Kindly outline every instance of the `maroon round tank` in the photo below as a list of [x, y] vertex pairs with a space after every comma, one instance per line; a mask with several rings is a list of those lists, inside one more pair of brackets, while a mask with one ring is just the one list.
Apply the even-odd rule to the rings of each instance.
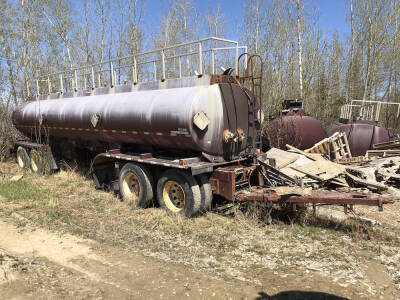
[[372, 149], [372, 145], [376, 143], [388, 142], [391, 137], [391, 133], [388, 129], [383, 127], [377, 126], [375, 122], [371, 121], [357, 120], [357, 121], [345, 124], [341, 123], [336, 123], [332, 124], [328, 130], [328, 134], [329, 136], [337, 132], [344, 132], [346, 133], [350, 149], [353, 156], [362, 156], [366, 154], [367, 150]]
[[250, 93], [237, 84], [220, 83], [220, 84], [149, 90], [140, 90], [128, 92], [101, 94], [95, 94], [91, 96], [78, 96], [71, 98], [50, 99], [30, 102], [15, 110], [12, 116], [14, 126], [21, 132], [29, 137], [41, 126], [42, 133], [52, 138], [75, 140], [82, 140], [88, 142], [102, 142], [115, 144], [142, 145], [148, 145], [164, 149], [176, 149], [190, 151], [201, 152], [208, 155], [224, 157], [230, 159], [247, 149], [255, 138], [255, 131], [249, 120], [249, 98]]
[[323, 139], [326, 135], [321, 122], [315, 118], [305, 115], [302, 109], [297, 112], [291, 110], [284, 115], [279, 116], [271, 121], [269, 125], [264, 128], [263, 137], [263, 146], [286, 149], [285, 145], [289, 144], [299, 149], [304, 150], [311, 147], [316, 143]]

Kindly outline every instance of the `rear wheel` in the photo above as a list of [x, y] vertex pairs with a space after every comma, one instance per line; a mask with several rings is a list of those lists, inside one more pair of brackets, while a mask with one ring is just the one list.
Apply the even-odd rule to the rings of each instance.
[[30, 165], [32, 172], [36, 174], [38, 173], [42, 173], [43, 169], [43, 158], [39, 151], [32, 149], [30, 152]]
[[157, 185], [157, 198], [160, 206], [174, 213], [179, 213], [187, 217], [191, 217], [195, 215], [200, 211], [201, 201], [201, 192], [198, 183], [192, 175], [184, 171], [173, 169], [171, 169], [164, 172], [159, 179]]
[[122, 200], [133, 206], [144, 208], [149, 206], [153, 198], [153, 193], [152, 180], [151, 175], [145, 167], [140, 165], [131, 163], [126, 163], [123, 167], [120, 172], [119, 181], [119, 188]]
[[201, 194], [201, 204], [200, 211], [203, 212], [207, 211], [211, 209], [212, 199], [212, 190], [211, 185], [209, 182], [208, 176], [206, 174], [202, 174], [195, 177], [199, 185]]
[[28, 168], [30, 164], [30, 159], [27, 151], [24, 147], [20, 146], [19, 146], [17, 150], [16, 156], [17, 162], [19, 166], [21, 169]]

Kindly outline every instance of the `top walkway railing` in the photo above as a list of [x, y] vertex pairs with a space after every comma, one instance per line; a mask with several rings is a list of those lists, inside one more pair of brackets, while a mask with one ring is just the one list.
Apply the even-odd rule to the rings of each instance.
[[[28, 96], [35, 96], [55, 93], [76, 92], [80, 90], [93, 90], [100, 87], [113, 87], [117, 85], [129, 83], [135, 85], [140, 82], [144, 82], [177, 78], [196, 75], [200, 77], [204, 74], [216, 74], [217, 66], [234, 67], [237, 76], [239, 71], [239, 52], [247, 54], [247, 48], [239, 45], [238, 41], [215, 37], [206, 38], [165, 47], [133, 55], [115, 58], [92, 64], [70, 68], [66, 68], [62, 71], [50, 72], [45, 75], [40, 75], [34, 82], [27, 86]], [[244, 66], [247, 66], [247, 55], [245, 54]]]
[[340, 118], [346, 120], [359, 119], [377, 122], [379, 122], [386, 126], [390, 126], [397, 127], [400, 115], [400, 103], [380, 101], [366, 100], [351, 100], [350, 104], [345, 104], [341, 106]]

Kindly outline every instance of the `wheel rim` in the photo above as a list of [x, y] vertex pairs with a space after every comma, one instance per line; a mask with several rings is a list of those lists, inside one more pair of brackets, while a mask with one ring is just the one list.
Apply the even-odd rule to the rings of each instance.
[[124, 198], [124, 200], [135, 202], [136, 202], [139, 197], [140, 193], [140, 184], [138, 176], [135, 173], [131, 172], [126, 172], [123, 177], [123, 182], [122, 186]]
[[35, 152], [31, 152], [31, 167], [33, 172], [36, 173], [38, 172], [40, 164], [40, 159], [39, 155]]
[[22, 150], [19, 150], [17, 153], [17, 161], [20, 168], [24, 168], [25, 166], [25, 156]]
[[178, 212], [182, 210], [185, 206], [186, 199], [184, 190], [183, 188], [178, 182], [173, 180], [169, 180], [164, 184], [163, 191], [163, 198], [166, 205], [168, 209], [174, 212]]

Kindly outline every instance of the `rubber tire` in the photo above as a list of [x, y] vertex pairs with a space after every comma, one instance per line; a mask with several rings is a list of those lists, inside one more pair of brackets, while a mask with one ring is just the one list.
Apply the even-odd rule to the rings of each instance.
[[146, 176], [146, 184], [148, 188], [149, 198], [149, 202], [147, 207], [152, 206], [154, 206], [154, 193], [156, 186], [155, 188], [154, 178], [152, 173], [147, 166], [141, 164], [139, 165]]
[[212, 200], [213, 197], [211, 185], [209, 182], [209, 178], [206, 174], [202, 174], [195, 177], [199, 185], [201, 194], [201, 201], [200, 212], [205, 212], [211, 210]]
[[[29, 168], [30, 164], [30, 157], [27, 151], [24, 147], [20, 146], [17, 149], [16, 157], [17, 163], [18, 164], [20, 168], [25, 169], [25, 168]], [[18, 160], [18, 152], [22, 152], [23, 154], [23, 167], [20, 166]]]
[[133, 172], [137, 176], [139, 180], [140, 190], [139, 197], [133, 205], [136, 207], [145, 208], [149, 206], [153, 198], [153, 192], [152, 179], [148, 174], [150, 174], [146, 167], [133, 163], [128, 163], [123, 166], [120, 172], [119, 177], [119, 190], [121, 197], [121, 201], [126, 201], [123, 190], [122, 186], [123, 176], [128, 172]]
[[201, 195], [200, 188], [197, 182], [194, 177], [190, 174], [184, 171], [176, 169], [170, 169], [162, 173], [157, 183], [157, 197], [159, 205], [170, 212], [173, 213], [167, 206], [163, 198], [163, 190], [165, 183], [169, 180], [174, 180], [178, 182], [183, 188], [186, 197], [185, 206], [179, 213], [189, 218], [194, 216], [198, 214], [200, 210], [201, 202]]
[[[43, 166], [44, 168], [43, 161], [43, 157], [40, 152], [34, 149], [33, 148], [30, 152], [30, 168], [33, 173], [38, 174], [42, 174], [43, 172]], [[35, 164], [37, 168], [36, 172], [33, 168], [32, 159], [32, 155], [36, 155], [35, 154], [38, 156], [39, 160], [39, 161]]]

